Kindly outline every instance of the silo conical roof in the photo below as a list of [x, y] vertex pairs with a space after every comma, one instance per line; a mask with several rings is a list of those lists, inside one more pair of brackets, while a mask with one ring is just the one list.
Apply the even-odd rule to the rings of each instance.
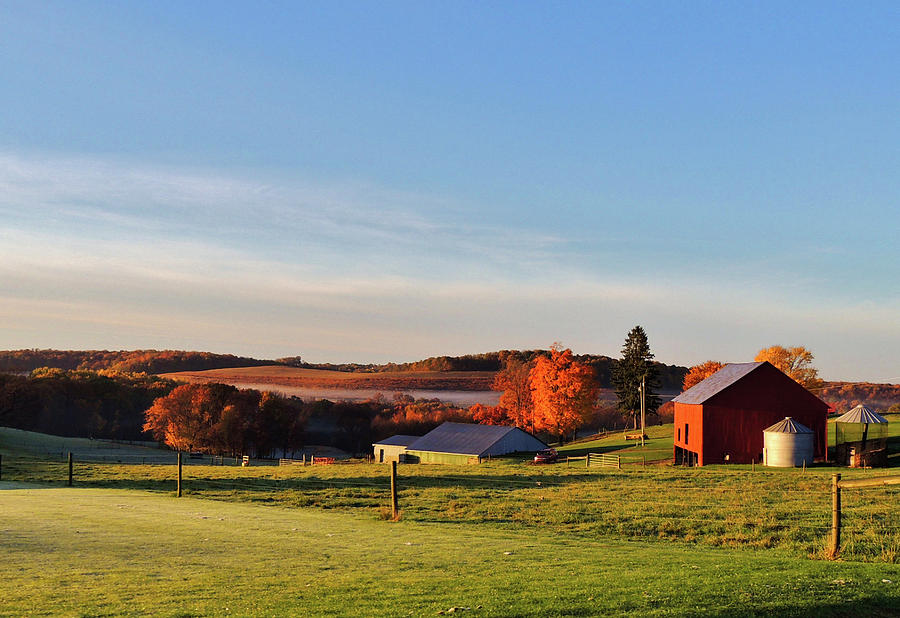
[[805, 426], [795, 421], [790, 417], [786, 417], [786, 418], [765, 429], [764, 432], [769, 433], [787, 433], [800, 434], [813, 433], [813, 431]]
[[835, 420], [835, 422], [844, 423], [888, 423], [888, 420], [867, 406], [860, 404]]

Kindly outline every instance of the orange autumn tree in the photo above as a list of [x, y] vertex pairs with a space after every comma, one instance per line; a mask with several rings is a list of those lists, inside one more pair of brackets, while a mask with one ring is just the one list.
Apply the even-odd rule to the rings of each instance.
[[477, 402], [468, 409], [473, 421], [480, 424], [489, 425], [508, 425], [512, 424], [505, 409], [499, 406], [486, 406]]
[[[502, 409], [511, 424], [517, 427], [534, 430], [534, 421], [532, 413], [532, 399], [530, 385], [530, 378], [531, 364], [516, 358], [510, 357], [505, 360], [503, 369], [496, 374], [491, 388], [496, 391], [502, 391], [499, 402], [498, 407]], [[491, 424], [502, 424], [500, 423], [487, 423]]]
[[537, 359], [529, 375], [530, 388], [534, 410], [534, 430], [555, 434], [562, 440], [564, 436], [574, 431], [584, 423], [596, 406], [598, 395], [598, 389], [592, 368], [574, 359], [570, 349], [561, 349], [560, 344], [553, 344], [549, 357], [542, 356]]
[[709, 360], [691, 367], [684, 378], [683, 385], [683, 390], [685, 391], [722, 369], [726, 365], [717, 361]]
[[156, 399], [151, 407], [145, 412], [146, 420], [143, 429], [151, 433], [158, 439], [162, 440], [173, 449], [184, 451], [193, 450], [210, 450], [215, 442], [214, 427], [219, 420], [219, 415], [212, 404], [214, 394], [208, 385], [185, 384], [174, 388], [169, 395]]

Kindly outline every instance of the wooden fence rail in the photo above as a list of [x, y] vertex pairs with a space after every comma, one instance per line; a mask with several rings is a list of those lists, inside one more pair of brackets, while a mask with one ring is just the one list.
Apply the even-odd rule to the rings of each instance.
[[841, 473], [832, 474], [832, 533], [828, 550], [829, 557], [836, 558], [840, 553], [840, 543], [842, 508], [841, 493], [842, 489], [861, 489], [900, 484], [900, 475], [883, 476], [865, 479], [841, 480]]

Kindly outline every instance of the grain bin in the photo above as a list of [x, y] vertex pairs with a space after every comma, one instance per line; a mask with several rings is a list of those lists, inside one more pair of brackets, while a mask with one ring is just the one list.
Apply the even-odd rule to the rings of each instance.
[[814, 444], [814, 434], [812, 430], [788, 417], [764, 430], [764, 465], [775, 467], [796, 467], [804, 464], [808, 465], [813, 462]]

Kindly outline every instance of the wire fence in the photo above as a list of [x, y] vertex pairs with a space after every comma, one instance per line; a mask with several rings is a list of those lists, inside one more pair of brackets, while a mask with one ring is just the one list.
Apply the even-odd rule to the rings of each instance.
[[[615, 535], [630, 538], [656, 538], [712, 545], [790, 548], [812, 556], [823, 553], [832, 529], [830, 476], [812, 472], [788, 474], [770, 471], [679, 469], [649, 470], [640, 466], [621, 469], [595, 468], [575, 470], [562, 467], [474, 466], [465, 469], [424, 466], [402, 466], [397, 493], [404, 520], [492, 523], [505, 526], [542, 527], [585, 536]], [[372, 463], [320, 466], [216, 466], [206, 463], [187, 467], [183, 480], [184, 494], [196, 497], [381, 512], [392, 503], [389, 467]], [[846, 491], [843, 506], [844, 558], [896, 562], [900, 556], [900, 485]], [[74, 486], [174, 491], [176, 468], [171, 456], [168, 464], [135, 462], [75, 461]], [[67, 481], [67, 461], [3, 460], [2, 479], [57, 484]]]

